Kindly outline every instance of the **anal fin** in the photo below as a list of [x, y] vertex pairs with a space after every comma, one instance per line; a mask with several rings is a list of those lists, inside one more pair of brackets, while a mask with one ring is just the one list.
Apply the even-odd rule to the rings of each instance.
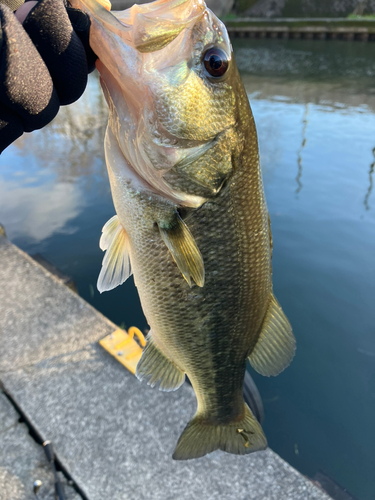
[[184, 221], [181, 218], [177, 211], [172, 225], [167, 228], [159, 227], [161, 236], [164, 241], [183, 276], [191, 288], [191, 277], [199, 287], [203, 287], [205, 278], [203, 258], [192, 235]]
[[151, 332], [147, 335], [147, 343], [136, 369], [136, 377], [141, 381], [146, 380], [151, 387], [155, 387], [159, 383], [159, 390], [169, 392], [176, 390], [184, 383], [185, 377], [185, 373], [176, 366], [171, 360], [167, 358], [155, 344], [153, 340]]
[[275, 376], [282, 372], [290, 363], [294, 356], [296, 347], [295, 338], [290, 324], [273, 294], [272, 293], [270, 302], [263, 323], [261, 332], [258, 340], [253, 350], [249, 356], [249, 360], [253, 368], [259, 373], [265, 376]]
[[130, 265], [130, 257], [129, 253], [130, 247], [128, 235], [123, 227], [120, 223], [116, 214], [103, 227], [99, 245], [102, 250], [106, 252], [102, 262], [102, 268], [98, 278], [97, 287], [100, 293], [113, 289], [125, 282], [132, 273]]

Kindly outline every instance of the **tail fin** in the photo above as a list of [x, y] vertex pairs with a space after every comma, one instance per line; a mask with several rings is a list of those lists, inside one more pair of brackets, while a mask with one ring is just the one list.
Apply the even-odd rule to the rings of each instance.
[[265, 436], [261, 427], [251, 412], [248, 406], [244, 402], [244, 416], [242, 420], [237, 421], [226, 424], [216, 425], [210, 422], [202, 416], [198, 414], [189, 422], [179, 439], [173, 455], [173, 459], [178, 460], [186, 460], [201, 457], [217, 449], [234, 454], [242, 455], [265, 449], [268, 445]]

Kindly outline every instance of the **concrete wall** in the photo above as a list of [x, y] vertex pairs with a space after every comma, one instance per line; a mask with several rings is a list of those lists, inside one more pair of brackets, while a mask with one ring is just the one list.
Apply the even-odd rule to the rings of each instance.
[[238, 11], [247, 15], [254, 17], [345, 17], [354, 12], [366, 14], [375, 13], [375, 0], [366, 0], [362, 1], [356, 0], [257, 0], [255, 3], [254, 0], [237, 0], [236, 4]]

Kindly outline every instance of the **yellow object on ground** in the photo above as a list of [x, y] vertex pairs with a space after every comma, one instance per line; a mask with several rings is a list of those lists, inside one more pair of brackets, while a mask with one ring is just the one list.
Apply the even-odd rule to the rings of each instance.
[[[135, 375], [136, 368], [141, 356], [146, 343], [144, 336], [138, 328], [134, 327], [130, 327], [128, 332], [119, 328], [111, 334], [100, 340], [99, 344], [122, 364], [132, 373]], [[134, 339], [134, 335], [138, 336], [139, 343]]]

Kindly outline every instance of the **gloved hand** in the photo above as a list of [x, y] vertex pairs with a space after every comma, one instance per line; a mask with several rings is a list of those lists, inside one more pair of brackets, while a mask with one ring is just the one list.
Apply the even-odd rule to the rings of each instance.
[[[61, 105], [69, 104], [77, 100], [85, 90], [88, 73], [94, 69], [96, 56], [89, 47], [89, 36], [90, 20], [86, 14], [65, 4], [63, 0], [39, 0], [26, 17], [22, 26], [5, 2], [12, 7], [19, 6], [24, 0], [0, 0], [0, 153], [4, 149], [25, 131], [29, 132], [43, 127], [55, 117]], [[23, 5], [19, 12], [27, 7]]]

